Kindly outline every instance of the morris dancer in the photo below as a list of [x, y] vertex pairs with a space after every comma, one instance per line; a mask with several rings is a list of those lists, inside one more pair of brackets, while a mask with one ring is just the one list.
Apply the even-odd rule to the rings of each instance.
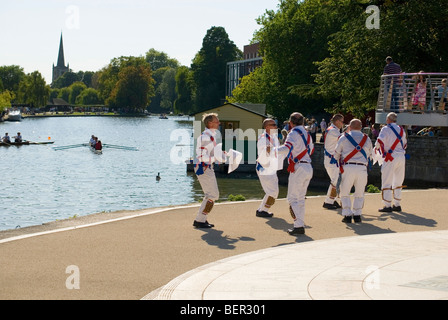
[[264, 132], [259, 136], [257, 144], [258, 154], [259, 156], [256, 165], [256, 171], [265, 194], [259, 208], [256, 212], [256, 216], [269, 218], [273, 216], [273, 213], [269, 213], [270, 208], [275, 202], [278, 197], [279, 189], [277, 171], [283, 169], [283, 158], [279, 157], [275, 148], [279, 148], [278, 132], [275, 120], [268, 118], [264, 120], [263, 125]]
[[387, 125], [381, 130], [375, 145], [375, 152], [381, 153], [384, 159], [381, 170], [382, 184], [382, 190], [383, 208], [378, 210], [380, 212], [390, 212], [394, 211], [401, 212], [401, 197], [404, 179], [405, 177], [405, 169], [407, 141], [405, 130], [400, 126], [396, 124], [397, 120], [397, 114], [392, 112], [387, 115], [386, 121]]
[[284, 145], [278, 148], [278, 154], [282, 156], [287, 156], [289, 164], [288, 169], [289, 174], [288, 191], [287, 199], [290, 205], [290, 211], [291, 215], [294, 220], [294, 228], [287, 231], [291, 235], [299, 235], [305, 233], [305, 199], [308, 186], [313, 175], [313, 168], [311, 164], [311, 156], [314, 151], [314, 145], [310, 136], [304, 127], [304, 116], [300, 113], [293, 113], [290, 117], [289, 124], [292, 129], [287, 137]]
[[337, 184], [340, 172], [337, 160], [334, 157], [334, 151], [336, 147], [338, 141], [341, 135], [341, 130], [344, 125], [344, 116], [340, 114], [335, 114], [331, 120], [331, 125], [326, 129], [324, 137], [324, 165], [328, 175], [330, 178], [330, 185], [328, 189], [327, 196], [324, 202], [323, 207], [327, 209], [337, 209], [341, 208], [337, 200], [338, 196], [337, 191]]
[[[368, 179], [367, 170], [372, 151], [372, 143], [368, 136], [361, 132], [362, 126], [362, 122], [357, 119], [353, 119], [350, 123], [350, 132], [342, 135], [337, 144], [334, 154], [334, 158], [340, 162], [340, 170], [342, 174], [342, 179], [340, 189], [340, 194], [342, 205], [342, 212], [343, 218], [342, 222], [351, 223], [353, 217], [356, 223], [361, 222], [362, 210], [364, 206], [364, 194]], [[355, 187], [353, 208], [350, 196], [350, 192], [353, 186]]]
[[204, 193], [204, 198], [200, 207], [196, 218], [194, 221], [193, 226], [197, 228], [211, 228], [215, 226], [208, 222], [207, 218], [214, 205], [215, 201], [219, 199], [219, 191], [217, 181], [213, 167], [213, 163], [216, 161], [225, 162], [225, 152], [223, 152], [223, 159], [215, 159], [215, 152], [217, 131], [220, 125], [218, 114], [213, 113], [203, 115], [203, 122], [206, 128], [206, 129], [197, 140], [197, 145], [196, 152], [197, 156], [196, 161], [195, 172]]

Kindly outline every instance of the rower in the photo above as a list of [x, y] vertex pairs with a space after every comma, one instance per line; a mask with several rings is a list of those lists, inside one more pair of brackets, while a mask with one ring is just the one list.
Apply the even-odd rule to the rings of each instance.
[[95, 141], [95, 137], [96, 136], [92, 135], [90, 140], [89, 142], [91, 147], [93, 148], [95, 147], [96, 139]]
[[[100, 140], [98, 140], [95, 144], [94, 146], [95, 150], [102, 150], [102, 144]], [[96, 139], [98, 139], [97, 137]]]
[[11, 141], [8, 133], [5, 133], [5, 135], [2, 139], [3, 142], [6, 143], [11, 143]]
[[15, 143], [22, 143], [23, 140], [22, 139], [21, 133], [19, 132], [18, 131], [17, 136], [13, 137], [15, 138]]

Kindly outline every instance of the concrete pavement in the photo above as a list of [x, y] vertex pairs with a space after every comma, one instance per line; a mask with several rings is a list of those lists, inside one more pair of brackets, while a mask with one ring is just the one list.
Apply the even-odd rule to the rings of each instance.
[[[293, 225], [286, 199], [278, 200], [272, 209], [276, 216], [270, 219], [254, 217], [259, 201], [217, 204], [208, 219], [217, 226], [213, 229], [201, 230], [191, 227], [199, 205], [194, 205], [97, 215], [18, 230], [0, 232], [0, 299], [210, 299], [412, 299], [448, 299], [448, 266], [448, 190], [444, 189], [408, 190], [403, 192], [402, 213], [381, 213], [377, 211], [381, 204], [381, 194], [370, 194], [366, 196], [363, 222], [359, 224], [343, 224], [339, 212], [322, 209], [323, 197], [309, 197], [306, 202], [306, 235], [293, 237], [285, 231]], [[74, 276], [78, 276], [79, 288], [69, 288]], [[70, 272], [76, 266], [77, 274]]]

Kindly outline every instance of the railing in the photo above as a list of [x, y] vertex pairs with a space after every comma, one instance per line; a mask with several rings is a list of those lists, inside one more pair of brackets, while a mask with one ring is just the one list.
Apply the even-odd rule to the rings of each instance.
[[445, 80], [448, 78], [448, 73], [405, 73], [390, 75], [383, 75], [381, 78], [381, 84], [377, 107], [377, 111], [382, 112], [395, 112], [400, 113], [404, 112], [413, 113], [446, 113], [448, 106], [448, 87]]

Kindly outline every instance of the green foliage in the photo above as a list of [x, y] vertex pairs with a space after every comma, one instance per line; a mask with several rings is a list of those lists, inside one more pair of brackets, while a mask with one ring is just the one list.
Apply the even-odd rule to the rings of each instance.
[[92, 88], [88, 88], [84, 90], [77, 96], [76, 100], [76, 104], [79, 105], [95, 105], [102, 104], [102, 102], [99, 96], [99, 92], [96, 90]]
[[177, 98], [174, 105], [174, 108], [177, 113], [181, 113], [185, 114], [193, 111], [192, 106], [193, 106], [192, 89], [193, 84], [192, 81], [192, 74], [188, 67], [180, 67], [177, 71], [175, 78], [176, 84], [176, 90]]
[[[428, 1], [412, 0], [408, 1], [328, 0], [285, 0], [280, 2], [277, 11], [268, 11], [257, 20], [261, 27], [255, 34], [254, 41], [259, 41], [263, 60], [263, 70], [242, 80], [241, 85], [233, 91], [234, 99], [240, 102], [251, 102], [266, 103], [268, 112], [280, 118], [286, 118], [292, 111], [299, 111], [306, 114], [325, 109], [329, 112], [351, 113], [356, 116], [362, 117], [376, 106], [381, 75], [383, 71], [386, 56], [391, 55], [405, 72], [416, 72], [423, 70], [430, 72], [446, 72], [448, 68], [448, 60], [445, 55], [448, 50], [448, 20], [445, 1], [440, 0]], [[371, 14], [365, 12], [368, 5], [378, 5], [380, 12], [380, 29], [368, 29], [365, 24]]]
[[50, 93], [50, 87], [46, 83], [40, 72], [36, 71], [23, 77], [22, 81], [20, 82], [17, 95], [17, 99], [19, 102], [29, 104], [33, 107], [41, 107], [46, 106]]
[[371, 184], [367, 186], [367, 192], [370, 193], [381, 193], [381, 190], [377, 187]]
[[150, 102], [150, 98], [154, 95], [154, 82], [150, 65], [143, 57], [134, 57], [121, 57], [112, 59], [109, 65], [101, 70], [98, 77], [98, 86], [101, 100], [102, 98], [107, 105], [127, 110], [130, 113], [140, 112], [144, 110]]
[[227, 62], [238, 60], [242, 57], [242, 53], [230, 39], [227, 33], [223, 27], [212, 27], [207, 33], [203, 40], [202, 47], [193, 60], [191, 67], [193, 73], [194, 89], [195, 98], [194, 99], [195, 106], [197, 110], [219, 106], [221, 103], [221, 99], [225, 99], [226, 77], [226, 70]]
[[0, 113], [7, 109], [9, 109], [11, 106], [11, 101], [13, 100], [14, 96], [15, 95], [11, 92], [7, 90], [0, 92]]
[[236, 201], [245, 201], [246, 199], [243, 195], [239, 194], [240, 195], [235, 195], [231, 194], [228, 196], [228, 200], [233, 202]]

